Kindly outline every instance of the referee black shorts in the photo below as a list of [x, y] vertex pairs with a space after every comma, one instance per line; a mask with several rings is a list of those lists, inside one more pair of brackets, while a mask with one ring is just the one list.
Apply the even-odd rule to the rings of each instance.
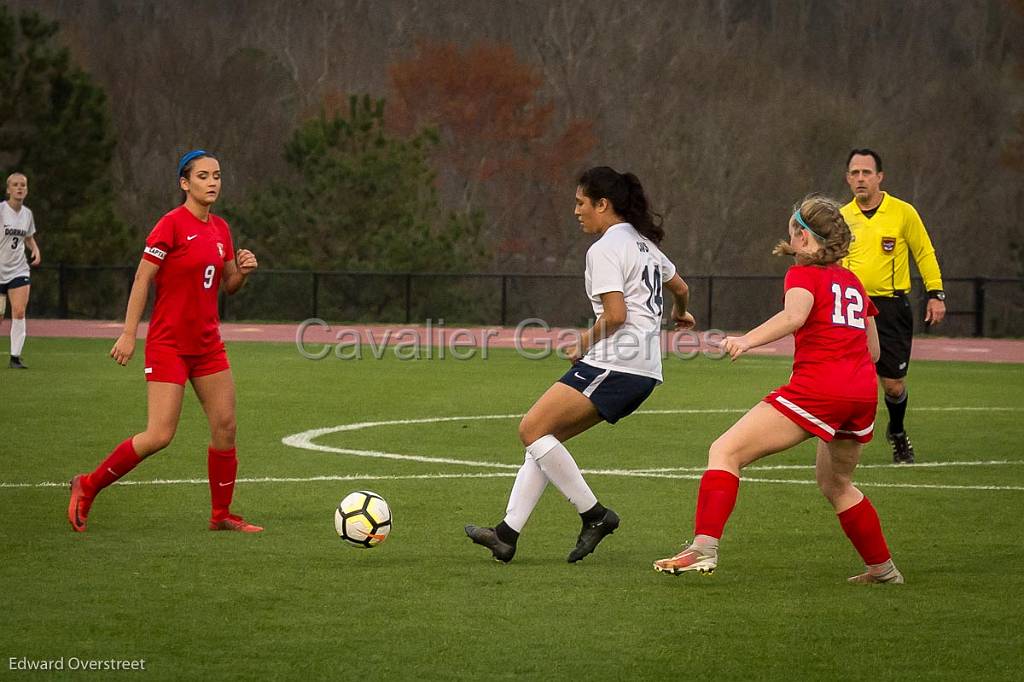
[[913, 316], [909, 297], [904, 294], [892, 297], [870, 297], [879, 312], [875, 319], [880, 343], [880, 357], [876, 365], [876, 372], [880, 377], [898, 379], [905, 377], [907, 373], [910, 359], [913, 334]]

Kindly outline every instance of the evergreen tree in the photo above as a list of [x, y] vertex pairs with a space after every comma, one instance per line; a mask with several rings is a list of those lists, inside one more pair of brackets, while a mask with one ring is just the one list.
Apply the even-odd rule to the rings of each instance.
[[440, 206], [427, 156], [437, 142], [437, 134], [429, 129], [408, 138], [390, 137], [384, 130], [384, 99], [351, 96], [346, 115], [324, 112], [300, 126], [286, 146], [285, 157], [293, 172], [287, 179], [274, 182], [244, 205], [226, 209], [240, 242], [250, 244], [268, 266], [324, 270], [465, 271], [479, 267], [486, 259], [486, 248], [480, 235], [482, 220], [480, 213], [446, 213]]
[[122, 263], [129, 259], [133, 240], [130, 229], [115, 215], [110, 168], [114, 145], [114, 136], [105, 95], [88, 74], [72, 63], [68, 50], [55, 43], [59, 26], [30, 11], [15, 16], [0, 4], [0, 171], [4, 176], [16, 170], [28, 175], [30, 192], [27, 202], [34, 212], [44, 255], [48, 263]]

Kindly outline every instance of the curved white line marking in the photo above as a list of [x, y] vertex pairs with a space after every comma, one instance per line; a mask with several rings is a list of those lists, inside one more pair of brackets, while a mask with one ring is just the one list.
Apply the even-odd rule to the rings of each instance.
[[[282, 443], [288, 446], [316, 451], [365, 457], [502, 469], [517, 470], [521, 465], [471, 460], [465, 460], [333, 447], [314, 443], [314, 439], [331, 434], [387, 426], [521, 418], [521, 414], [499, 414], [495, 415], [474, 415], [363, 422], [310, 430], [282, 438]], [[670, 468], [616, 469], [581, 469], [583, 474], [695, 480], [700, 479], [706, 467], [675, 467]], [[901, 483], [875, 483], [858, 481], [858, 485], [873, 487], [975, 490], [1024, 490], [1024, 486], [949, 485]], [[1000, 460], [921, 463], [912, 467], [890, 464], [867, 464], [858, 468], [903, 469], [960, 466], [991, 466], [1020, 464], [1024, 462]], [[748, 408], [710, 408], [694, 409], [639, 410], [635, 414], [650, 415], [745, 413]], [[1010, 407], [917, 407], [917, 411], [1020, 411], [1024, 408]], [[746, 474], [775, 470], [814, 470], [814, 465], [764, 465], [749, 467]], [[814, 480], [770, 479], [744, 476], [743, 481], [767, 483], [814, 485]], [[433, 474], [430, 478], [468, 478], [502, 476], [507, 474]], [[399, 476], [359, 477], [363, 480], [403, 478]]]
[[[364, 457], [516, 470], [520, 465], [339, 448], [321, 445], [311, 441], [328, 434], [385, 426], [519, 418], [519, 414], [442, 417], [364, 422], [310, 430], [282, 438], [282, 443], [291, 447]], [[445, 473], [398, 475], [333, 475], [306, 477], [278, 477], [238, 478], [237, 483], [295, 483], [340, 481], [459, 479], [510, 477], [515, 474], [508, 472]], [[583, 469], [586, 474], [689, 480], [700, 480], [705, 467], [675, 467], [671, 468], [617, 469]], [[1022, 491], [1024, 486], [952, 485], [872, 482], [858, 481], [858, 486], [876, 487], [957, 490]], [[859, 465], [859, 469], [899, 469], [907, 471], [923, 468], [963, 466], [991, 466], [1024, 464], [1020, 461], [995, 460], [918, 463], [912, 466], [885, 464]], [[642, 410], [635, 413], [650, 415], [745, 413], [747, 408]], [[148, 481], [122, 480], [115, 484], [126, 486], [192, 484], [208, 484], [207, 479], [157, 479]], [[916, 411], [948, 412], [957, 411], [1023, 411], [1024, 407], [915, 407]], [[34, 483], [0, 482], [0, 489], [49, 488], [67, 488], [67, 481], [46, 481]], [[743, 482], [813, 485], [812, 480], [759, 478], [744, 475]], [[776, 470], [811, 470], [814, 465], [766, 465], [749, 467], [748, 473]]]

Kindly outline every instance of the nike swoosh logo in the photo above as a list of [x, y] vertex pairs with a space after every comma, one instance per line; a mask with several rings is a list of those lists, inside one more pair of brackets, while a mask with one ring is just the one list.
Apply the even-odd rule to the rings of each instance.
[[119, 476], [119, 474], [115, 471], [112, 469], [108, 467], [108, 472], [115, 476]]
[[190, 241], [199, 236], [197, 235], [186, 236], [187, 241]]
[[583, 376], [578, 373], [579, 372], [574, 372], [574, 376], [577, 378], [582, 380], [586, 380], [586, 377]]
[[218, 483], [219, 487], [224, 487], [235, 484], [234, 483], [234, 481], [230, 481], [232, 482], [228, 482], [224, 483], [225, 482]]

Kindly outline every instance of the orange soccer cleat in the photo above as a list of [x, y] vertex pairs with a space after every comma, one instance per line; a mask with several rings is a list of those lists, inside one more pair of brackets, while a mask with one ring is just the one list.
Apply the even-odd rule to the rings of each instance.
[[213, 531], [234, 531], [246, 533], [257, 533], [263, 531], [264, 528], [247, 522], [239, 516], [230, 513], [226, 518], [218, 520], [210, 519], [209, 529]]
[[85, 492], [84, 475], [75, 475], [70, 483], [71, 494], [68, 510], [68, 519], [74, 531], [79, 532], [85, 532], [87, 519], [95, 495]]

